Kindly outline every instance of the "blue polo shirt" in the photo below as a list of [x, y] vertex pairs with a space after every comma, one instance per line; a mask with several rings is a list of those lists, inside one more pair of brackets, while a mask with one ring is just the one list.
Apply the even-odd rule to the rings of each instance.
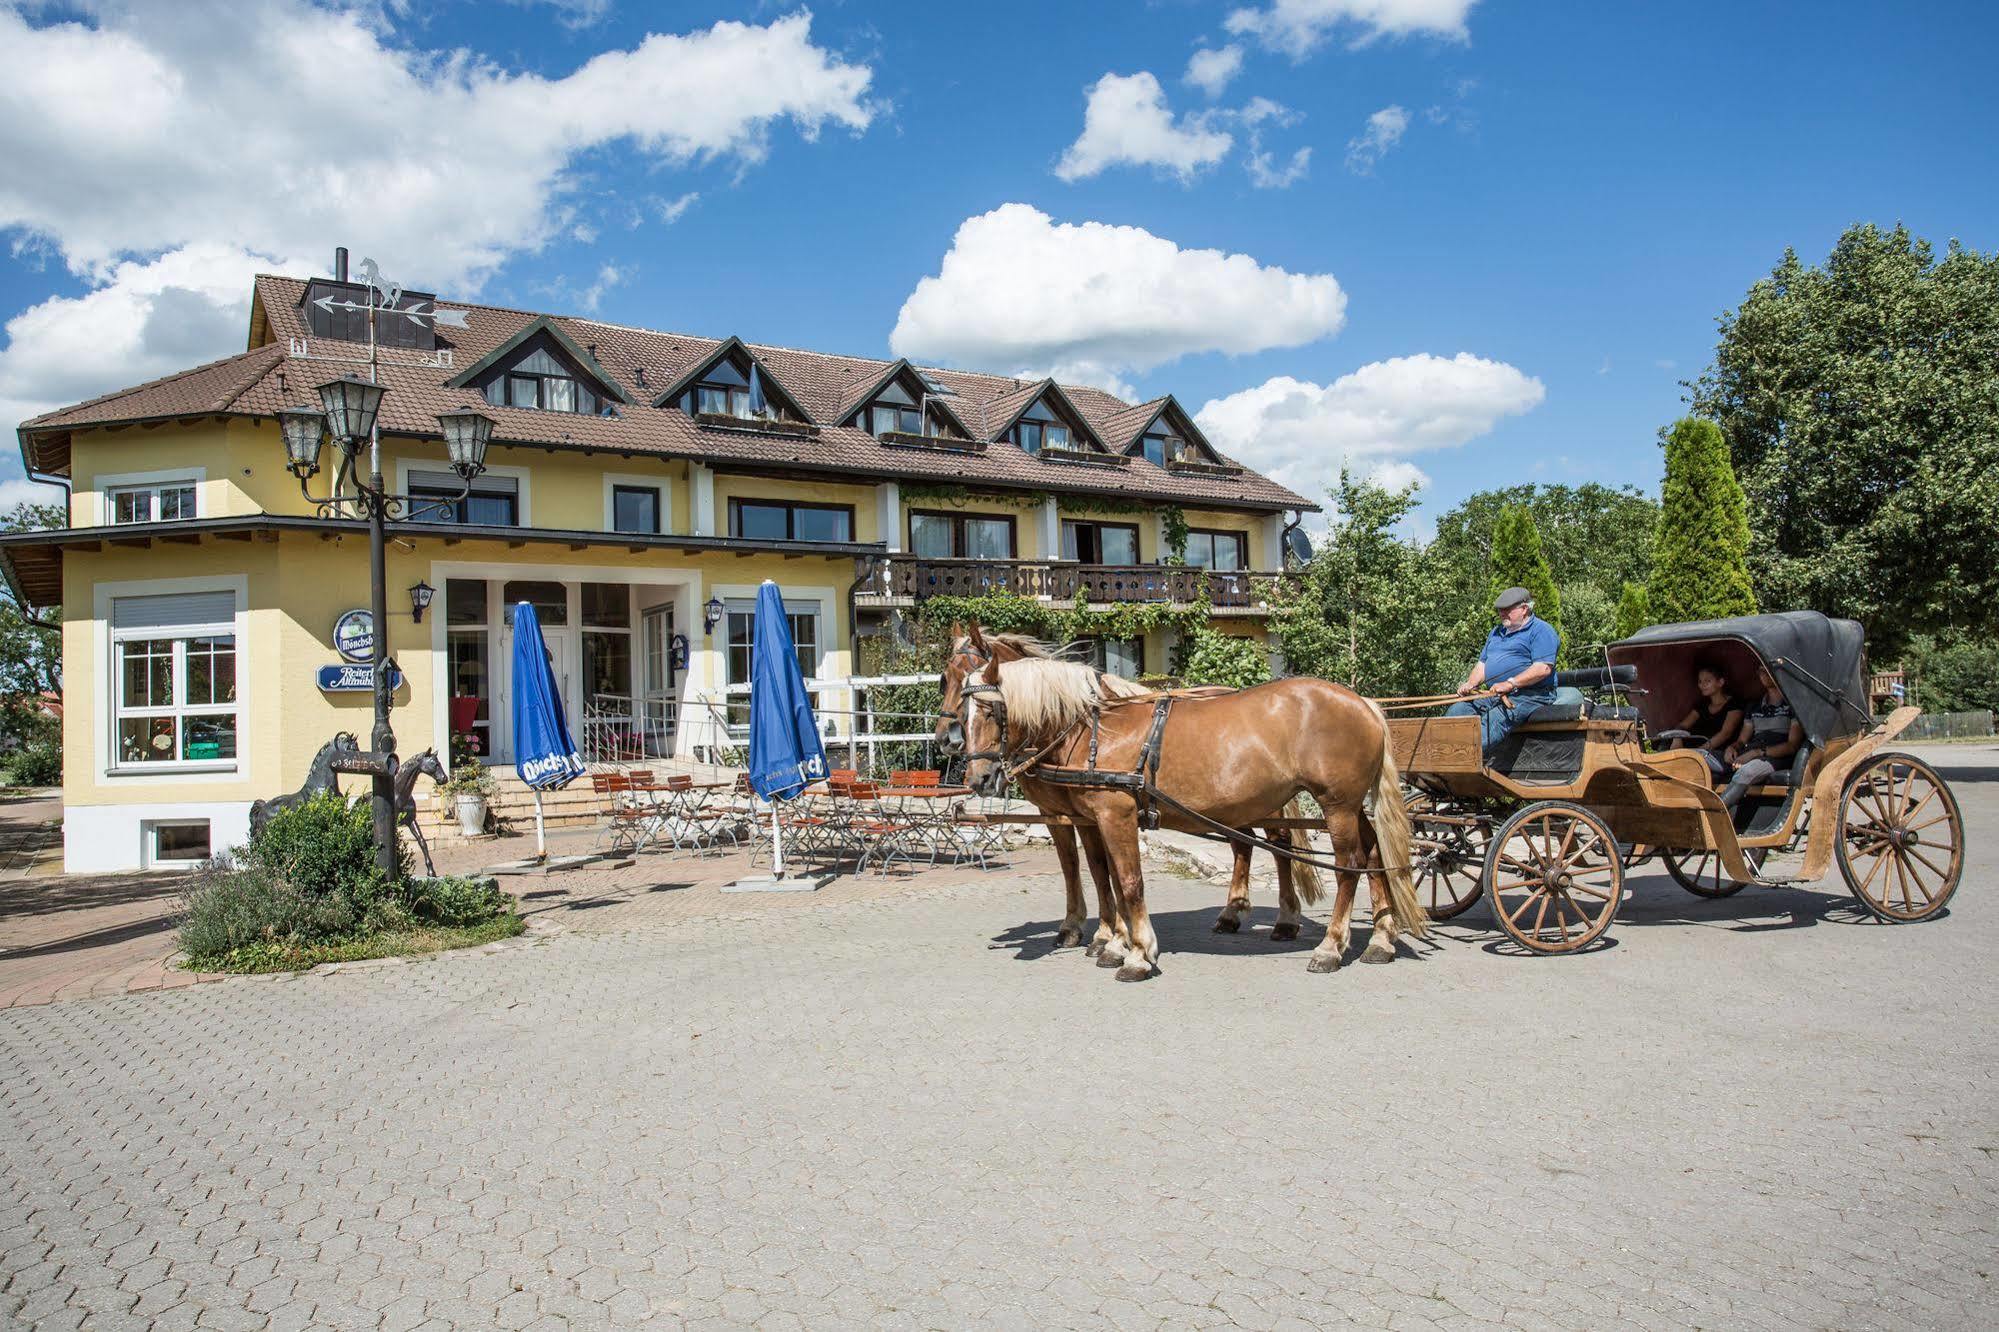
[[[1537, 616], [1531, 616], [1518, 630], [1509, 631], [1502, 625], [1490, 633], [1479, 659], [1485, 665], [1485, 681], [1488, 686], [1513, 678], [1538, 661], [1554, 667], [1558, 650], [1558, 635], [1552, 627]], [[1518, 692], [1518, 697], [1525, 699], [1547, 699], [1553, 697], [1554, 685], [1552, 675]]]

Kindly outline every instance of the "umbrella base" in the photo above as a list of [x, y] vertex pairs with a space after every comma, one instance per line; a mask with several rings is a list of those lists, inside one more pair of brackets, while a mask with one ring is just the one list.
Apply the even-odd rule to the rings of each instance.
[[817, 891], [827, 881], [823, 878], [779, 877], [761, 874], [720, 886], [722, 892], [806, 892]]
[[491, 866], [481, 872], [488, 875], [541, 875], [589, 866], [615, 867], [632, 863], [629, 859], [617, 860], [610, 856], [598, 854], [551, 857], [543, 859], [530, 858]]

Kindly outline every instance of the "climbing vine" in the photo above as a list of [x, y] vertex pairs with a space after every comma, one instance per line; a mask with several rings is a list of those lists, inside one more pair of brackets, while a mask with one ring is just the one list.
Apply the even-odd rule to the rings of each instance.
[[1163, 534], [1166, 550], [1163, 562], [1172, 565], [1184, 565], [1189, 528], [1184, 511], [1179, 505], [1169, 505], [1162, 510]]
[[1001, 590], [970, 596], [936, 596], [925, 599], [915, 607], [915, 618], [928, 630], [939, 633], [952, 624], [976, 622], [991, 631], [1029, 634], [1055, 643], [1090, 638], [1133, 639], [1160, 629], [1177, 630], [1182, 639], [1206, 624], [1212, 611], [1205, 597], [1180, 608], [1165, 602], [1119, 602], [1094, 605], [1081, 590], [1071, 604], [1046, 603], [1011, 591]]

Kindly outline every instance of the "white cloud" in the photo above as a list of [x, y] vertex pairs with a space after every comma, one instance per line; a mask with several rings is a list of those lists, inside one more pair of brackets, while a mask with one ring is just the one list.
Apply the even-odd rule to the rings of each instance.
[[578, 158], [622, 141], [664, 166], [762, 161], [773, 127], [786, 123], [809, 140], [829, 126], [864, 131], [877, 111], [866, 99], [872, 71], [814, 44], [805, 10], [761, 26], [727, 21], [684, 35], [649, 35], [632, 49], [603, 52], [561, 78], [509, 72], [466, 51], [426, 51], [394, 42], [380, 10], [324, 10], [293, 0], [242, 6], [207, 0], [152, 6], [113, 1], [92, 7], [93, 21], [35, 25], [9, 6], [0, 15], [0, 229], [12, 232], [16, 248], [52, 252], [93, 288], [81, 296], [52, 298], [13, 318], [0, 360], [0, 429], [31, 413], [242, 349], [249, 276], [258, 269], [323, 270], [335, 244], [347, 244], [411, 287], [469, 294], [508, 257], [592, 229], [570, 201]]
[[291, 0], [245, 8], [211, 2], [107, 9], [98, 28], [70, 22], [35, 28], [15, 11], [0, 9], [0, 153], [10, 165], [0, 185], [0, 225], [49, 240], [77, 273], [95, 273], [124, 256], [217, 241], [264, 253], [329, 253], [336, 243], [356, 244], [417, 289], [475, 280], [518, 250], [533, 248], [564, 229], [565, 174], [579, 154], [625, 140], [665, 164], [762, 159], [772, 125], [787, 120], [808, 139], [829, 124], [864, 130], [874, 113], [864, 99], [872, 74], [812, 44], [808, 12], [760, 26], [725, 21], [686, 35], [649, 35], [635, 49], [603, 52], [561, 79], [506, 72], [465, 52], [423, 52], [391, 46], [354, 11], [325, 11]]
[[1338, 29], [1354, 30], [1348, 45], [1359, 48], [1382, 38], [1423, 34], [1461, 42], [1469, 40], [1466, 18], [1478, 0], [1272, 0], [1265, 8], [1239, 8], [1229, 15], [1224, 25], [1231, 34], [1256, 37], [1266, 46], [1300, 59], [1318, 46]]
[[1242, 48], [1235, 43], [1216, 48], [1200, 48], [1190, 58], [1184, 77], [1185, 81], [1200, 88], [1211, 99], [1218, 97], [1241, 70], [1244, 57]]
[[1413, 453], [1457, 446], [1487, 433], [1504, 417], [1525, 413], [1544, 401], [1544, 385], [1509, 364], [1461, 353], [1451, 359], [1424, 353], [1369, 363], [1325, 386], [1282, 375], [1202, 406], [1196, 422], [1220, 448], [1308, 496], [1320, 494], [1343, 465], [1370, 467], [1392, 478], [1412, 475], [1395, 467]]
[[1221, 160], [1233, 145], [1232, 135], [1212, 127], [1207, 116], [1188, 115], [1176, 122], [1157, 78], [1148, 71], [1130, 75], [1106, 74], [1089, 89], [1083, 133], [1065, 152], [1054, 170], [1059, 178], [1071, 182], [1093, 176], [1113, 165], [1156, 166], [1188, 182], [1203, 168]]
[[1252, 185], [1261, 189], [1286, 189], [1307, 174], [1312, 150], [1309, 146], [1297, 149], [1292, 155], [1287, 165], [1281, 168], [1274, 166], [1272, 153], [1261, 148], [1260, 140], [1253, 132], [1251, 147], [1246, 166]]
[[690, 191], [670, 200], [654, 197], [651, 202], [660, 221], [668, 225], [676, 223], [700, 197], [700, 191]]
[[544, 4], [555, 11], [559, 22], [566, 28], [579, 29], [592, 26], [603, 19], [612, 7], [612, 0], [509, 0], [509, 2], [525, 7]]
[[1058, 223], [1027, 204], [1010, 203], [961, 223], [937, 275], [923, 278], [902, 307], [889, 344], [897, 355], [983, 369], [1050, 373], [1101, 384], [1200, 352], [1244, 353], [1311, 342], [1338, 332], [1344, 321], [1345, 293], [1331, 274], [1294, 274], [1242, 255], [1182, 247], [1139, 228], [1094, 222]]
[[0, 481], [0, 514], [11, 512], [18, 504], [66, 504], [66, 492], [62, 487], [35, 482], [22, 477]]
[[1400, 142], [1411, 120], [1406, 109], [1398, 105], [1391, 105], [1370, 115], [1363, 134], [1349, 141], [1346, 162], [1349, 169], [1359, 174], [1370, 174], [1378, 160]]

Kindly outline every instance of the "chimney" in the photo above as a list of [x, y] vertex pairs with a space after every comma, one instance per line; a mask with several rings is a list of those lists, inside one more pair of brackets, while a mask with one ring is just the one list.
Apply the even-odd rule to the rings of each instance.
[[336, 282], [344, 283], [348, 281], [348, 251], [345, 246], [336, 247], [334, 254], [333, 277]]

